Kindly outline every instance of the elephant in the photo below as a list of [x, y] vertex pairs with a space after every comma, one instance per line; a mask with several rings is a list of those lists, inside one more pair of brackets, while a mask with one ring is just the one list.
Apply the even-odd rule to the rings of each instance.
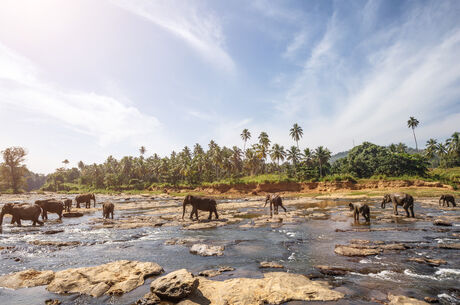
[[77, 208], [80, 208], [80, 203], [85, 203], [85, 207], [88, 208], [90, 208], [91, 202], [91, 200], [94, 200], [94, 207], [96, 207], [96, 202], [95, 195], [92, 193], [90, 193], [85, 194], [77, 195], [75, 199]]
[[453, 195], [448, 194], [444, 194], [440, 196], [439, 202], [439, 206], [441, 206], [441, 202], [443, 207], [444, 207], [446, 203], [448, 208], [449, 206], [449, 202], [453, 204], [452, 205], [453, 207], [457, 207], [456, 206], [455, 200]]
[[63, 201], [65, 210], [66, 212], [70, 212], [72, 205], [72, 199], [64, 199]]
[[34, 203], [42, 208], [42, 220], [48, 219], [48, 212], [58, 214], [59, 218], [59, 220], [62, 220], [62, 215], [64, 208], [64, 204], [60, 201], [52, 199], [47, 199], [49, 200], [38, 200]]
[[366, 222], [370, 222], [370, 209], [368, 205], [367, 204], [355, 203], [349, 203], [349, 207], [352, 212], [353, 210], [353, 216], [355, 221], [359, 222], [359, 214], [360, 214], [365, 218]]
[[[414, 214], [414, 200], [412, 196], [408, 194], [404, 193], [391, 193], [393, 194], [388, 194], [384, 195], [383, 200], [381, 204], [382, 209], [386, 208], [385, 207], [385, 204], [391, 202], [393, 203], [393, 207], [394, 215], [398, 215], [397, 207], [398, 205], [403, 207], [406, 212], [407, 216], [408, 217], [415, 217]], [[409, 209], [411, 213], [411, 216], [409, 214]]]
[[103, 203], [103, 218], [107, 218], [108, 219], [111, 214], [111, 219], [113, 219], [114, 208], [114, 204], [110, 202], [107, 202]]
[[212, 219], [212, 213], [214, 212], [216, 219], [218, 219], [217, 206], [215, 199], [203, 198], [190, 195], [187, 195], [184, 200], [183, 203], [183, 214], [182, 219], [184, 219], [185, 212], [186, 210], [186, 205], [190, 204], [193, 208], [189, 218], [193, 220], [193, 214], [197, 215], [196, 216], [197, 221], [198, 219], [198, 210], [207, 211], [209, 211], [209, 215], [208, 219]]
[[37, 205], [26, 204], [22, 204], [6, 203], [2, 208], [0, 215], [0, 227], [3, 222], [3, 218], [6, 213], [12, 215], [12, 223], [17, 221], [18, 226], [21, 226], [21, 220], [32, 220], [32, 223], [35, 227], [36, 223], [41, 225], [45, 224], [38, 219], [42, 211], [41, 207]]
[[272, 218], [272, 205], [273, 207], [275, 216], [276, 214], [277, 216], [279, 207], [283, 208], [285, 212], [287, 212], [286, 208], [282, 205], [282, 201], [281, 197], [277, 194], [269, 195], [269, 193], [266, 197], [264, 207], [266, 206], [269, 201], [270, 203], [270, 215]]

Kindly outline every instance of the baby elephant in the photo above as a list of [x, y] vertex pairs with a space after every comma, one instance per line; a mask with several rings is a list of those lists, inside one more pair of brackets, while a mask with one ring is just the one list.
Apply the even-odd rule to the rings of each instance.
[[65, 210], [66, 212], [70, 212], [72, 204], [72, 199], [64, 199], [63, 201]]
[[286, 208], [283, 206], [281, 197], [278, 195], [277, 194], [271, 195], [268, 194], [266, 197], [264, 206], [264, 208], [269, 201], [270, 205], [270, 215], [272, 218], [272, 205], [273, 207], [275, 216], [276, 214], [277, 216], [279, 207], [281, 207], [286, 212], [287, 212]]
[[448, 208], [449, 206], [449, 202], [453, 204], [452, 205], [453, 207], [457, 207], [456, 206], [455, 200], [453, 195], [448, 194], [444, 194], [440, 196], [439, 202], [439, 206], [441, 206], [441, 202], [443, 207], [444, 207], [446, 203]]
[[103, 218], [109, 219], [109, 214], [111, 217], [111, 219], [113, 219], [114, 209], [114, 204], [110, 202], [107, 202], [103, 203]]
[[368, 205], [367, 204], [355, 203], [349, 203], [350, 210], [353, 211], [353, 216], [355, 221], [359, 222], [359, 214], [360, 214], [365, 218], [366, 222], [370, 222], [370, 209]]

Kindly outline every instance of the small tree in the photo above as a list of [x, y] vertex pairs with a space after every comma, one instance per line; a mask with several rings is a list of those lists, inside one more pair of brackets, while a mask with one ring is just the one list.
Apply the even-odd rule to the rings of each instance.
[[2, 165], [2, 171], [4, 175], [7, 179], [10, 187], [12, 188], [14, 193], [18, 193], [21, 186], [24, 181], [24, 175], [27, 171], [26, 167], [21, 163], [25, 161], [26, 151], [21, 147], [11, 147], [2, 151], [2, 155], [4, 161]]

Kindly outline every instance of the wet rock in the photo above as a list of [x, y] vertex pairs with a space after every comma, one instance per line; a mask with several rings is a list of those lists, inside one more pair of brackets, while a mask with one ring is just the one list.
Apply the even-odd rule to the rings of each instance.
[[366, 248], [361, 248], [343, 245], [336, 245], [334, 251], [337, 254], [344, 256], [365, 256], [376, 255], [380, 253], [380, 249]]
[[151, 292], [145, 294], [142, 298], [131, 304], [132, 305], [151, 305], [160, 304], [161, 300], [157, 295]]
[[50, 270], [39, 271], [32, 269], [27, 270], [5, 275], [0, 276], [0, 287], [15, 289], [27, 287], [32, 287], [46, 285], [50, 283], [54, 278], [54, 272]]
[[47, 230], [49, 231], [44, 231], [43, 234], [45, 234], [50, 235], [60, 233], [65, 231], [63, 230]]
[[438, 299], [433, 297], [428, 297], [428, 296], [423, 299], [428, 303], [439, 303], [439, 300]]
[[67, 241], [69, 242], [61, 241], [41, 241], [35, 240], [37, 241], [33, 241], [27, 242], [32, 245], [45, 246], [66, 247], [64, 246], [75, 246], [81, 244], [81, 242], [79, 241]]
[[98, 297], [104, 294], [121, 294], [130, 291], [144, 283], [144, 279], [150, 276], [162, 274], [163, 268], [156, 263], [121, 260], [93, 267], [77, 268], [68, 269], [56, 272], [53, 281], [48, 285], [47, 289], [52, 292], [59, 293], [77, 293], [90, 295], [94, 297]]
[[445, 260], [439, 259], [418, 258], [409, 258], [409, 262], [410, 261], [416, 262], [422, 264], [427, 264], [431, 266], [438, 266], [442, 264], [447, 264], [447, 262]]
[[379, 245], [378, 248], [384, 250], [405, 250], [407, 248], [406, 245], [398, 243], [393, 244]]
[[174, 238], [164, 242], [165, 245], [185, 245], [195, 243], [201, 241], [200, 239], [196, 238]]
[[66, 212], [68, 213], [63, 213], [62, 216], [65, 217], [69, 218], [76, 217], [82, 217], [84, 214], [80, 212]]
[[437, 220], [433, 221], [433, 224], [439, 226], [452, 226], [452, 223], [442, 219], [435, 219]]
[[263, 261], [264, 262], [260, 262], [259, 268], [283, 268], [285, 267], [281, 264], [275, 262], [271, 262]]
[[342, 267], [338, 267], [322, 265], [317, 265], [313, 267], [317, 268], [322, 274], [333, 276], [341, 276], [347, 274], [352, 271], [351, 269]]
[[48, 305], [60, 305], [61, 303], [62, 302], [56, 299], [49, 299], [45, 301], [45, 304]]
[[206, 270], [199, 272], [199, 276], [209, 277], [213, 277], [219, 275], [224, 272], [231, 271], [235, 270], [235, 268], [228, 266], [222, 266], [218, 268], [220, 269], [214, 269]]
[[196, 278], [189, 272], [185, 269], [180, 269], [154, 280], [151, 284], [150, 289], [152, 293], [154, 293], [162, 299], [177, 301], [186, 297], [195, 291], [198, 286], [198, 278]]
[[313, 281], [302, 275], [282, 272], [273, 272], [271, 273], [265, 273], [263, 279], [245, 278], [236, 278], [223, 281], [216, 281], [200, 278], [198, 289], [188, 299], [178, 303], [182, 305], [191, 304], [243, 304], [248, 305], [271, 304], [281, 304], [290, 301], [334, 301], [343, 298], [345, 294], [330, 289], [327, 283], [323, 282]]
[[438, 247], [444, 249], [453, 249], [460, 250], [460, 243], [441, 243], [443, 244], [439, 244]]
[[190, 253], [203, 256], [221, 256], [225, 253], [223, 253], [224, 249], [224, 246], [215, 246], [203, 244], [194, 244], [190, 249]]
[[404, 296], [398, 296], [390, 294], [389, 293], [388, 298], [390, 302], [388, 305], [425, 305], [429, 303], [426, 303], [426, 302]]

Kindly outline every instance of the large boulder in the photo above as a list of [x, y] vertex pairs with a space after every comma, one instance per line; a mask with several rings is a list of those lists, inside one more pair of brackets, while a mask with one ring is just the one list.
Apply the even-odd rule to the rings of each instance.
[[162, 274], [163, 268], [156, 263], [122, 260], [92, 267], [76, 268], [68, 269], [56, 272], [53, 281], [48, 285], [47, 289], [52, 292], [59, 293], [77, 293], [90, 295], [94, 297], [98, 297], [104, 294], [120, 294], [131, 291], [144, 283], [144, 279], [150, 276]]
[[0, 287], [15, 289], [27, 287], [33, 287], [37, 286], [46, 285], [50, 283], [54, 278], [54, 272], [50, 270], [40, 271], [31, 269], [22, 271], [1, 276], [0, 277]]
[[243, 305], [276, 304], [281, 304], [292, 300], [307, 301], [334, 301], [344, 297], [343, 293], [336, 291], [330, 289], [327, 283], [323, 282], [312, 281], [303, 275], [280, 272], [275, 272], [271, 273], [265, 273], [263, 279], [243, 278], [236, 278], [223, 281], [213, 281], [200, 277], [198, 289], [188, 299], [178, 303], [182, 305], [201, 304], [209, 304], [222, 305], [226, 304]]
[[198, 279], [185, 269], [180, 269], [154, 280], [151, 284], [151, 292], [157, 295], [162, 299], [177, 301], [186, 297], [196, 290], [198, 286]]
[[199, 255], [204, 256], [223, 256], [224, 246], [215, 246], [203, 244], [194, 244], [190, 249], [190, 253]]
[[388, 298], [390, 302], [388, 305], [429, 305], [426, 302], [404, 296], [399, 296], [390, 294], [389, 293]]

